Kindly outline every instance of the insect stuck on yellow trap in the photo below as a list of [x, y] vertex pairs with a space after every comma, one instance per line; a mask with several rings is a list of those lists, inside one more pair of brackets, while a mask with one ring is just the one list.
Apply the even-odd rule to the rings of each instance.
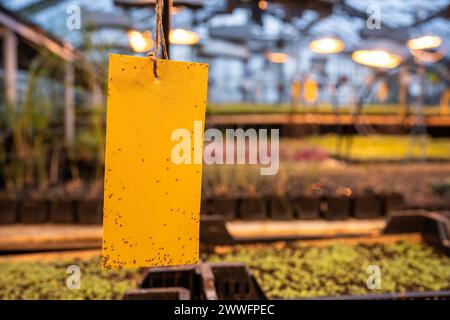
[[[157, 59], [157, 79], [154, 74], [154, 62], [147, 58], [111, 54], [109, 64], [104, 204], [102, 267], [110, 269], [193, 264], [198, 262], [199, 250], [199, 218], [201, 191], [202, 163], [190, 163], [176, 164], [171, 161], [171, 152], [175, 142], [171, 140], [171, 133], [178, 128], [186, 128], [193, 132], [195, 123], [201, 122], [203, 134], [207, 92], [208, 64], [184, 62]], [[204, 145], [192, 142], [193, 152]]]

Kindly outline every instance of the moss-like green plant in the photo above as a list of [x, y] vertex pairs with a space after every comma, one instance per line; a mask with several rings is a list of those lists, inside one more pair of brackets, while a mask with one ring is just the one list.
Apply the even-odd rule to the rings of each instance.
[[[138, 282], [142, 276], [141, 270], [101, 270], [101, 262], [100, 258], [95, 258], [87, 261], [77, 260], [47, 263], [33, 262], [0, 263], [0, 299], [85, 299], [89, 300], [98, 299], [122, 299], [124, 292], [129, 289], [136, 288]], [[66, 280], [69, 275], [66, 272], [68, 266], [73, 264], [78, 265], [81, 271], [81, 289], [69, 289], [66, 285]]]
[[[353, 245], [340, 243], [336, 243], [326, 246], [313, 247], [300, 244], [291, 245], [281, 249], [275, 246], [238, 246], [230, 252], [225, 254], [205, 255], [204, 259], [214, 262], [227, 261], [236, 261], [243, 262], [248, 265], [255, 275], [259, 283], [269, 298], [293, 298], [344, 295], [348, 294], [352, 295], [415, 291], [434, 291], [450, 289], [450, 259], [437, 252], [427, 245], [403, 242], [387, 244]], [[370, 290], [367, 286], [368, 273], [366, 268], [370, 265], [379, 265], [381, 272], [381, 288], [377, 290]]]
[[[235, 246], [230, 252], [223, 254], [203, 254], [203, 260], [214, 262], [243, 262], [248, 265], [269, 298], [292, 298], [383, 293], [393, 292], [450, 290], [450, 259], [424, 244], [400, 242], [385, 244], [353, 244], [333, 243], [329, 245], [316, 247], [295, 243], [281, 247], [277, 245], [255, 245]], [[143, 275], [142, 270], [135, 269], [111, 270], [101, 271], [100, 257], [87, 260], [67, 260], [56, 262], [0, 262], [0, 299], [121, 299], [125, 291], [136, 287]], [[68, 289], [66, 285], [67, 267], [72, 264], [79, 265], [81, 272], [81, 289]], [[371, 291], [367, 286], [368, 273], [366, 268], [370, 265], [379, 265], [381, 272], [381, 289]]]

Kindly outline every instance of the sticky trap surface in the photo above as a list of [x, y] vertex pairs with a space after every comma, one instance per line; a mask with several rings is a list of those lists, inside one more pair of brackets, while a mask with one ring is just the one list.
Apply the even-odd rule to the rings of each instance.
[[[153, 61], [147, 58], [118, 55], [110, 55], [109, 67], [105, 175], [102, 263], [103, 268], [127, 268], [192, 264], [197, 263], [199, 254], [199, 219], [201, 188], [202, 164], [194, 164], [194, 151], [192, 155], [192, 164], [173, 164], [171, 157], [172, 148], [178, 143], [170, 139], [174, 130], [184, 128], [191, 132], [191, 147], [197, 151], [203, 148], [203, 136], [207, 91], [208, 64], [161, 60], [157, 61], [158, 80], [154, 78]], [[200, 144], [194, 142], [194, 121], [201, 121]]]

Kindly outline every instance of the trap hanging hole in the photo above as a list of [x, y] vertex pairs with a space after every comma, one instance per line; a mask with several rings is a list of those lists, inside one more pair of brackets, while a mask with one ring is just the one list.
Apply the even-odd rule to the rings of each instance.
[[155, 54], [156, 53], [150, 52], [152, 53], [147, 54], [147, 58], [148, 56], [153, 62], [153, 71], [154, 75], [156, 81], [157, 80], [159, 79], [157, 67], [157, 58]]

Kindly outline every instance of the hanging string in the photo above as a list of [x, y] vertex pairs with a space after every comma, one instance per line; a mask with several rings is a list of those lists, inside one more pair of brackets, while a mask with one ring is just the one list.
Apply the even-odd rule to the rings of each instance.
[[163, 23], [162, 18], [163, 14], [164, 4], [163, 0], [156, 0], [155, 10], [155, 14], [156, 18], [155, 21], [155, 42], [154, 51], [147, 54], [147, 57], [150, 57], [154, 62], [154, 72], [155, 78], [158, 78], [157, 67], [157, 55], [158, 57], [160, 42], [162, 47], [162, 55], [163, 59], [168, 59], [168, 56], [166, 42], [164, 34]]

